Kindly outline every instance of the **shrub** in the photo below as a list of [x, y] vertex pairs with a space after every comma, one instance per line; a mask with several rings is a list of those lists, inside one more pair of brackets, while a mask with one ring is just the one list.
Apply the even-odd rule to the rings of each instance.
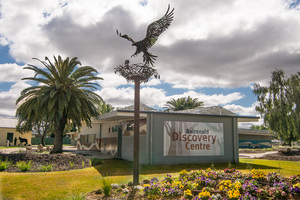
[[127, 185], [128, 186], [133, 186], [133, 182], [131, 181], [129, 181]]
[[51, 171], [51, 170], [53, 166], [53, 164], [48, 164], [50, 165], [43, 165], [40, 167], [40, 171], [46, 172]]
[[101, 179], [102, 187], [103, 191], [105, 196], [107, 197], [110, 195], [112, 188], [112, 184], [111, 186], [112, 182], [111, 179], [107, 178], [103, 178]]
[[30, 170], [30, 169], [32, 165], [31, 161], [27, 162], [23, 161], [18, 161], [16, 164], [17, 167], [23, 172]]
[[70, 161], [69, 160], [69, 164], [72, 169], [74, 166], [74, 162]]
[[0, 171], [3, 171], [7, 169], [11, 164], [11, 162], [6, 159], [5, 161], [1, 161], [0, 164]]
[[67, 200], [84, 200], [85, 198], [85, 194], [81, 193], [76, 193], [71, 196], [72, 197], [67, 198]]

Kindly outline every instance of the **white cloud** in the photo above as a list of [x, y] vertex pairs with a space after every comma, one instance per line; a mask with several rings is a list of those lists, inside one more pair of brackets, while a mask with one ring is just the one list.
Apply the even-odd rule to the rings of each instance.
[[174, 95], [167, 97], [168, 100], [166, 101], [170, 101], [172, 99], [178, 99], [178, 98], [190, 96], [192, 98], [198, 98], [199, 101], [203, 101], [205, 107], [206, 106], [210, 106], [225, 105], [241, 99], [245, 96], [238, 92], [231, 93], [226, 95], [222, 94], [218, 94], [208, 95], [202, 93], [198, 93], [194, 91], [189, 91], [182, 94]]
[[150, 81], [144, 84], [144, 85], [149, 86], [157, 86], [161, 84], [161, 80], [154, 78], [153, 78], [149, 80]]
[[9, 116], [14, 116], [16, 111], [17, 105], [16, 107], [15, 103], [17, 99], [20, 95], [20, 92], [24, 89], [31, 86], [23, 82], [17, 82], [11, 87], [9, 91], [0, 92], [0, 115]]
[[[244, 96], [237, 92], [225, 95], [224, 94], [214, 95], [207, 95], [202, 93], [198, 93], [194, 91], [189, 91], [182, 94], [173, 95], [167, 96], [166, 91], [152, 87], [142, 87], [140, 93], [140, 101], [146, 105], [159, 107], [161, 108], [165, 106], [166, 102], [171, 100], [189, 96], [193, 98], [198, 98], [198, 100], [204, 102], [204, 106], [208, 106], [225, 105], [233, 102], [243, 98]], [[125, 87], [121, 88], [103, 88], [98, 94], [103, 97], [106, 102], [116, 107], [122, 107], [130, 105], [133, 105], [134, 101], [134, 91], [133, 87]]]
[[241, 116], [254, 116], [259, 117], [259, 118], [258, 122], [242, 122], [238, 123], [238, 127], [241, 128], [247, 129], [251, 127], [253, 125], [261, 125], [263, 124], [263, 120], [260, 115], [255, 109], [257, 102], [255, 102], [249, 107], [245, 107], [238, 105], [231, 104], [227, 105], [224, 106], [224, 108], [229, 110]]
[[259, 116], [259, 114], [255, 109], [255, 105], [253, 105], [250, 107], [244, 107], [239, 105], [229, 104], [230, 105], [225, 105], [224, 108], [229, 110], [239, 115], [250, 116]]
[[127, 83], [126, 79], [122, 77], [117, 74], [113, 73], [102, 73], [104, 74], [100, 74], [100, 77], [104, 79], [102, 80], [100, 80], [99, 83], [101, 86], [101, 87], [106, 88], [117, 87], [121, 85], [127, 84]]
[[88, 1], [84, 0], [56, 1], [39, 0], [31, 1], [11, 1], [3, 2], [2, 8], [1, 39], [9, 42], [11, 55], [17, 60], [27, 63], [32, 62], [31, 57], [43, 58], [45, 56], [60, 55], [72, 57], [77, 56], [84, 65], [90, 65], [105, 73], [112, 73], [115, 67], [122, 63], [134, 53], [135, 47], [130, 47], [130, 42], [118, 37], [115, 32], [116, 28], [123, 33], [128, 35], [137, 40], [141, 39], [145, 36], [147, 25], [151, 22], [161, 17], [166, 10], [168, 3], [175, 8], [174, 20], [168, 30], [162, 34], [156, 44], [148, 51], [159, 56], [156, 65], [161, 75], [161, 79], [177, 88], [186, 88], [191, 89], [203, 87], [227, 87], [234, 88], [265, 80], [269, 75], [270, 71], [277, 67], [286, 67], [289, 72], [297, 72], [300, 59], [298, 53], [300, 37], [300, 28], [299, 11], [288, 8], [288, 4], [284, 1], [248, 1], [244, 0], [238, 1], [199, 1], [192, 0], [187, 3], [183, 0], [177, 1], [149, 1], [146, 6], [141, 5], [138, 0], [126, 2], [122, 1]]
[[9, 63], [5, 64], [0, 64], [0, 82], [17, 82], [21, 80], [21, 79], [25, 77], [29, 77], [33, 76], [33, 75], [32, 71], [24, 69], [22, 68], [26, 66], [20, 66], [14, 63]]
[[[22, 63], [38, 64], [31, 59], [35, 57], [42, 60], [46, 56], [50, 57], [60, 55], [64, 57], [78, 57], [83, 65], [89, 65], [96, 68], [105, 80], [99, 82], [103, 88], [99, 92], [107, 102], [117, 106], [127, 106], [133, 103], [133, 91], [124, 78], [114, 74], [114, 68], [128, 59], [133, 63], [142, 61], [142, 55], [136, 58], [129, 57], [135, 52], [135, 47], [131, 46], [130, 42], [116, 35], [116, 28], [122, 33], [127, 34], [137, 41], [145, 36], [148, 24], [159, 18], [165, 13], [168, 4], [175, 8], [173, 21], [168, 30], [161, 35], [155, 45], [149, 51], [158, 57], [155, 63], [162, 80], [151, 79], [147, 84], [142, 84], [141, 99], [152, 105], [162, 106], [170, 99], [189, 95], [202, 101], [207, 105], [225, 105], [238, 111], [238, 106], [234, 102], [246, 97], [241, 93], [221, 94], [210, 95], [193, 92], [198, 88], [208, 87], [221, 88], [235, 88], [249, 85], [253, 83], [268, 83], [270, 72], [278, 68], [282, 68], [289, 74], [299, 71], [300, 55], [300, 13], [298, 9], [289, 9], [288, 1], [278, 0], [252, 1], [238, 0], [191, 0], [187, 2], [183, 0], [155, 0], [147, 1], [147, 5], [142, 5], [139, 0], [125, 1], [121, 0], [105, 1], [83, 0], [26, 0], [22, 1], [12, 0], [1, 1], [0, 44], [9, 46], [11, 56], [16, 60]], [[21, 66], [13, 64], [0, 64], [0, 79], [15, 82], [28, 74], [20, 70]], [[162, 82], [176, 88], [188, 89], [189, 91], [179, 95], [166, 96], [167, 92], [159, 88]], [[251, 114], [251, 109], [240, 108], [242, 112]]]

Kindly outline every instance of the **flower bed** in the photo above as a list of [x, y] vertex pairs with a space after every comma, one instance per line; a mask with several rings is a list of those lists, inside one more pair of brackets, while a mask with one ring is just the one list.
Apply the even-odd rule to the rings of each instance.
[[[168, 174], [161, 180], [154, 178], [150, 181], [148, 180], [144, 180], [142, 185], [133, 187], [126, 186], [122, 186], [122, 189], [112, 191], [113, 196], [119, 199], [128, 199], [128, 193], [134, 194], [131, 199], [177, 199], [200, 200], [212, 200], [216, 199], [239, 200], [270, 199], [300, 199], [300, 174], [294, 176], [289, 178], [285, 178], [276, 173], [272, 173], [266, 174], [262, 169], [252, 169], [251, 173], [247, 174], [243, 174], [236, 170], [232, 171], [227, 169], [223, 171], [218, 171], [207, 168], [209, 169], [192, 171], [188, 172], [184, 170], [179, 172], [179, 176], [174, 177]], [[115, 184], [114, 188], [118, 188]]]

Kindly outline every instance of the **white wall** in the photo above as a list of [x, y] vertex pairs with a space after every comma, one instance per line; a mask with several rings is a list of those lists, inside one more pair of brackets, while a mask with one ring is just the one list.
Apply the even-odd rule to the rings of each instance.
[[95, 134], [96, 136], [96, 138], [100, 138], [100, 124], [98, 123], [93, 123], [92, 126], [92, 128], [86, 126], [86, 124], [83, 124], [80, 130], [79, 134], [82, 135]]
[[[115, 122], [109, 122], [102, 124], [101, 137], [101, 138], [105, 138], [118, 137], [118, 132], [112, 132], [112, 128], [113, 126], [117, 126], [118, 124]], [[109, 131], [110, 128], [110, 133]]]

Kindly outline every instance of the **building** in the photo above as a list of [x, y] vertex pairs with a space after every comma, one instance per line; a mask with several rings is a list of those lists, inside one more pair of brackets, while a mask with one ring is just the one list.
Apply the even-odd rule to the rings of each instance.
[[0, 117], [0, 146], [6, 146], [8, 140], [10, 146], [23, 146], [27, 144], [31, 144], [31, 132], [21, 133], [16, 130], [17, 122], [18, 124], [18, 119], [16, 118]]
[[239, 148], [271, 148], [272, 146], [272, 134], [270, 134], [268, 130], [247, 129], [240, 129], [238, 130], [239, 136]]
[[[201, 163], [239, 163], [238, 151], [239, 149], [238, 128], [238, 122], [254, 122], [258, 121], [258, 117], [253, 117], [239, 116], [219, 106], [209, 107], [199, 107], [195, 109], [175, 112], [159, 112], [141, 103], [140, 110], [140, 139], [139, 160], [141, 164], [168, 164]], [[92, 128], [82, 127], [78, 144], [78, 149], [85, 150], [97, 150], [106, 153], [131, 161], [133, 160], [133, 125], [134, 119], [133, 106], [124, 109], [120, 109], [100, 116], [92, 121]]]

